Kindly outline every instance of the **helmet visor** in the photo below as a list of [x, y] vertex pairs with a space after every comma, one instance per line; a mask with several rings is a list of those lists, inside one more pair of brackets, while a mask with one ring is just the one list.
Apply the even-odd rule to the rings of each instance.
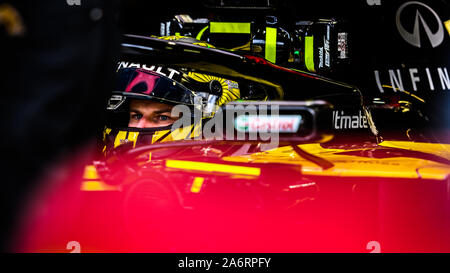
[[190, 90], [173, 80], [155, 72], [143, 69], [129, 68], [121, 69], [117, 72], [117, 77], [116, 94], [119, 93], [127, 97], [142, 99], [146, 99], [163, 102], [164, 103], [176, 104], [195, 105], [195, 94]]

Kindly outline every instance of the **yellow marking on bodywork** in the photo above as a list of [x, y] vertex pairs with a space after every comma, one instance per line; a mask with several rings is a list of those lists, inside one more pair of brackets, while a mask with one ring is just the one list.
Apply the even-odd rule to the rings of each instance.
[[235, 22], [210, 22], [210, 33], [225, 33], [246, 34], [250, 34], [251, 32], [251, 23]]
[[307, 69], [311, 72], [315, 72], [314, 61], [314, 37], [312, 36], [306, 36], [305, 39], [305, 64]]
[[100, 178], [94, 165], [87, 165], [85, 168], [83, 176], [83, 179], [100, 179]]
[[239, 174], [248, 175], [259, 176], [261, 172], [260, 168], [240, 166], [224, 164], [210, 163], [190, 161], [172, 160], [166, 160], [166, 167], [179, 169], [199, 171], [212, 172], [217, 172], [233, 174]]
[[[319, 143], [305, 144], [299, 145], [300, 148], [309, 153], [327, 160], [334, 164], [334, 167], [324, 170], [314, 163], [307, 160], [296, 154], [290, 145], [268, 151], [246, 155], [221, 158], [225, 161], [231, 162], [254, 163], [276, 163], [297, 165], [302, 169], [302, 174], [307, 175], [338, 177], [368, 177], [403, 178], [415, 178], [434, 179], [441, 180], [450, 175], [450, 166], [445, 164], [429, 160], [419, 158], [409, 157], [373, 158], [361, 156], [344, 154], [340, 154], [340, 152], [358, 151], [363, 151], [368, 149], [330, 149], [324, 148]], [[440, 153], [437, 147], [429, 146], [425, 145], [421, 151], [433, 154]], [[415, 147], [420, 150], [420, 144]], [[442, 152], [440, 156], [444, 157]]]
[[119, 191], [119, 188], [116, 186], [109, 185], [101, 181], [84, 181], [81, 185], [81, 190], [84, 191]]
[[266, 39], [265, 44], [266, 42], [265, 49], [265, 58], [269, 61], [273, 63], [277, 62], [276, 61], [276, 51], [277, 33], [277, 29], [275, 28], [270, 27], [266, 27]]
[[[246, 44], [239, 46], [236, 47], [229, 50], [234, 51], [241, 50], [248, 51], [252, 49], [251, 41], [247, 42]], [[255, 51], [256, 46], [253, 47], [254, 51]]]
[[196, 42], [198, 43], [194, 43], [192, 44], [197, 45], [209, 48], [215, 48], [214, 46], [204, 42]]
[[387, 88], [393, 89], [395, 92], [398, 91], [406, 94], [411, 96], [412, 97], [413, 97], [422, 102], [425, 103], [425, 100], [410, 92], [405, 90], [402, 90], [398, 88], [394, 88], [393, 86], [387, 85], [382, 85], [382, 87]]
[[432, 177], [431, 178], [443, 180], [448, 178], [450, 176], [448, 168], [446, 168], [434, 166], [432, 167], [425, 166], [418, 168], [417, 171], [421, 178], [425, 178], [424, 179], [428, 178]]
[[415, 142], [403, 141], [383, 141], [378, 145], [385, 147], [399, 148], [402, 149], [414, 151], [427, 153], [439, 156], [450, 160], [450, 144], [434, 143]]
[[85, 191], [115, 191], [119, 190], [119, 188], [115, 186], [109, 185], [101, 181], [101, 177], [98, 174], [96, 169], [94, 165], [87, 165], [85, 168], [83, 176], [84, 181], [82, 181], [80, 190]]
[[202, 177], [195, 177], [190, 190], [191, 190], [191, 192], [195, 193], [199, 193], [201, 190], [202, 184], [203, 186], [204, 178]]
[[202, 37], [204, 32], [210, 27], [208, 26], [205, 27], [201, 30], [199, 32], [196, 37], [197, 40], [201, 40]]

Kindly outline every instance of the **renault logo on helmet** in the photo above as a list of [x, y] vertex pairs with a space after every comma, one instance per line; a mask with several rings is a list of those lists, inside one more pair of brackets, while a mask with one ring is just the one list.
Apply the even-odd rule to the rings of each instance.
[[[416, 47], [421, 48], [420, 30], [420, 24], [422, 25], [429, 40], [433, 48], [437, 47], [443, 42], [444, 36], [444, 31], [442, 23], [439, 17], [433, 9], [426, 5], [420, 2], [415, 1], [411, 1], [405, 3], [401, 5], [397, 11], [396, 16], [396, 25], [399, 32], [403, 39], [412, 45]], [[416, 10], [414, 26], [412, 33], [406, 30], [403, 26], [400, 19], [402, 13], [406, 7], [412, 5], [416, 5]], [[419, 11], [418, 6], [424, 7], [431, 12], [437, 22], [438, 26], [438, 30], [435, 32], [432, 31], [420, 12]]]

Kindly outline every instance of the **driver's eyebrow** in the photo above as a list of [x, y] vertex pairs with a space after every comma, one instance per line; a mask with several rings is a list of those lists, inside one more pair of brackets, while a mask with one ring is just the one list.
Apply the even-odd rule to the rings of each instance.
[[165, 108], [163, 109], [154, 111], [153, 113], [155, 114], [168, 113], [166, 112], [171, 113], [172, 108]]
[[133, 112], [138, 114], [142, 114], [142, 112], [136, 109], [131, 108], [129, 111], [130, 113]]

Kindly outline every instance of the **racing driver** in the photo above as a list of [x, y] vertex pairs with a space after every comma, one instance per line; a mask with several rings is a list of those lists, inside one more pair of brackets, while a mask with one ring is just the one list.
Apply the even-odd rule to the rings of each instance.
[[[210, 75], [162, 67], [156, 68], [152, 66], [153, 70], [141, 68], [118, 68], [116, 90], [112, 92], [107, 108], [108, 113], [107, 124], [103, 133], [103, 140], [105, 145], [103, 149], [105, 153], [124, 143], [132, 142], [134, 147], [138, 145], [145, 145], [153, 143], [192, 138], [199, 134], [201, 129], [201, 118], [212, 117], [217, 108], [226, 103], [240, 98], [240, 90], [237, 82]], [[181, 105], [190, 109], [192, 124], [186, 128], [173, 129], [173, 125], [182, 115], [173, 114], [173, 108], [177, 105]]]

